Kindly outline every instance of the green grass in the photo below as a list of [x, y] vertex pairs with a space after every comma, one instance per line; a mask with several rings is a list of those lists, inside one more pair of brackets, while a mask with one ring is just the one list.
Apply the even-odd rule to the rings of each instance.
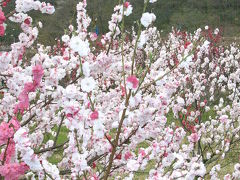
[[[50, 163], [58, 165], [57, 164], [62, 160], [63, 156], [63, 149], [59, 149], [56, 151], [54, 151], [53, 155], [50, 157], [48, 159]], [[62, 127], [59, 134], [56, 145], [58, 145], [62, 144], [68, 140], [68, 134], [69, 130], [65, 127]], [[52, 134], [48, 133], [47, 132], [44, 136], [43, 144], [44, 144], [48, 141], [50, 140], [54, 140], [55, 138]], [[54, 127], [53, 129], [56, 133], [58, 128], [57, 129], [57, 127]]]

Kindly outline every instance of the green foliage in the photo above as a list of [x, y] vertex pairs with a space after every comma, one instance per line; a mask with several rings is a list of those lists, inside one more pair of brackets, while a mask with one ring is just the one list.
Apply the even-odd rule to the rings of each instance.
[[[207, 25], [214, 28], [217, 27], [221, 29], [224, 36], [236, 36], [240, 35], [239, 27], [240, 28], [240, 0], [169, 0], [160, 0], [155, 3], [149, 5], [147, 11], [153, 12], [157, 15], [157, 20], [154, 25], [163, 31], [163, 35], [168, 33], [173, 27], [191, 32], [200, 27], [202, 28]], [[43, 24], [43, 29], [40, 30], [39, 39], [38, 43], [47, 44], [54, 44], [56, 38], [60, 38], [70, 23], [76, 24], [75, 20], [76, 18], [76, 5], [80, 0], [71, 0], [67, 1], [61, 0], [46, 0], [56, 6], [56, 12], [52, 15], [47, 15], [45, 14], [41, 15], [37, 12], [33, 11], [30, 12], [34, 20], [34, 24], [37, 24], [40, 20]], [[88, 13], [92, 19], [92, 24], [89, 29], [91, 31], [95, 30], [96, 26], [99, 28], [100, 34], [106, 33], [108, 29], [108, 22], [110, 19], [114, 6], [118, 4], [119, 0], [88, 0], [88, 8], [87, 6]], [[133, 14], [126, 18], [126, 26], [129, 30], [133, 24], [141, 17], [144, 0], [132, 0], [130, 1], [133, 6]], [[9, 20], [5, 38], [0, 38], [0, 42], [4, 42], [6, 44], [16, 41], [19, 33], [19, 27], [14, 23], [9, 23]], [[12, 1], [4, 11], [9, 12], [14, 8], [14, 1]]]

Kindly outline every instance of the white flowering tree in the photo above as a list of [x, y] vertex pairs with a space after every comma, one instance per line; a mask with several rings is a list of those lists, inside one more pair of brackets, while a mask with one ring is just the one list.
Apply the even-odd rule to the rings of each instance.
[[[153, 24], [157, 17], [152, 13], [145, 12], [148, 5], [152, 6], [157, 0], [145, 0], [141, 19], [137, 23], [138, 27], [130, 32], [125, 30], [125, 17], [131, 15], [133, 8], [128, 1], [119, 1], [109, 22], [109, 32], [98, 37], [95, 33], [87, 32], [91, 21], [86, 12], [87, 0], [80, 1], [77, 6], [77, 27], [71, 25], [54, 47], [39, 45], [35, 41], [43, 24], [35, 22], [27, 13], [34, 10], [50, 14], [54, 13], [54, 7], [47, 3], [31, 0], [16, 0], [16, 8], [12, 12], [4, 13], [4, 9], [0, 10], [0, 35], [4, 37], [5, 27], [9, 20], [20, 24], [22, 31], [19, 35], [19, 41], [11, 45], [11, 52], [0, 52], [0, 78], [1, 82], [0, 91], [0, 178], [9, 180], [22, 179], [83, 179], [87, 180], [128, 179], [139, 178], [138, 174], [142, 172], [142, 177], [150, 180], [169, 179], [240, 179], [240, 165], [237, 158], [228, 159], [233, 156], [238, 157], [240, 126], [240, 103], [239, 99], [240, 67], [240, 49], [233, 44], [226, 48], [219, 45], [220, 35], [218, 28], [214, 31], [207, 27], [203, 30], [199, 29], [193, 34], [173, 30], [166, 40], [161, 40], [160, 34]], [[0, 4], [5, 6], [8, 1], [2, 0]], [[30, 51], [35, 52], [31, 57], [26, 53]]]

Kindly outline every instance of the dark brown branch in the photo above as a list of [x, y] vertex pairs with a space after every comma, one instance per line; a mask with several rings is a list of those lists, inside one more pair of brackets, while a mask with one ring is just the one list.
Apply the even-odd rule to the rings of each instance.
[[[98, 155], [94, 157], [89, 160], [88, 160], [87, 164], [90, 166], [94, 161], [96, 161], [101, 158], [107, 155], [109, 153], [103, 153], [105, 154]], [[66, 175], [71, 173], [71, 170], [69, 169], [64, 170], [60, 171], [60, 175]]]
[[68, 140], [63, 143], [59, 145], [57, 145], [47, 148], [40, 150], [35, 152], [35, 154], [39, 154], [54, 150], [62, 147], [70, 141]]
[[60, 175], [66, 175], [71, 173], [71, 170], [67, 169], [68, 170], [64, 170], [60, 171]]
[[7, 77], [12, 77], [12, 75], [4, 74], [0, 74], [0, 76]]
[[8, 138], [7, 144], [6, 148], [4, 152], [4, 156], [2, 161], [2, 165], [4, 165], [5, 162], [7, 157], [7, 151], [9, 146], [10, 140], [10, 138]]
[[36, 115], [37, 114], [33, 114], [30, 118], [21, 124], [21, 128], [22, 127], [28, 124]]
[[113, 143], [114, 143], [114, 145], [112, 149], [111, 155], [110, 156], [109, 161], [106, 172], [105, 172], [104, 176], [104, 180], [107, 180], [111, 170], [115, 154], [117, 150], [118, 144], [119, 139], [122, 128], [123, 122], [125, 118], [126, 113], [128, 105], [129, 105], [129, 100], [131, 96], [131, 90], [130, 90], [128, 95], [126, 99], [125, 105], [125, 109], [123, 111], [120, 122], [119, 123], [119, 124], [116, 137]]
[[16, 10], [11, 11], [9, 14], [8, 13], [5, 17], [7, 18], [11, 16], [16, 13]]
[[104, 134], [104, 135], [108, 141], [111, 145], [113, 147], [114, 146], [113, 142], [109, 139], [108, 138], [106, 134]]
[[[122, 142], [118, 145], [121, 146], [124, 144], [127, 144], [130, 140], [133, 135], [135, 135], [139, 128], [138, 126], [136, 129], [132, 131], [128, 137]], [[141, 127], [143, 128], [148, 124], [146, 123]]]

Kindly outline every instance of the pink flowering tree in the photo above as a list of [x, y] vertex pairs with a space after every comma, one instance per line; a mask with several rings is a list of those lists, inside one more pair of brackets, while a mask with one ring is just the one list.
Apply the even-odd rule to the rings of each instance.
[[[9, 180], [25, 178], [32, 179], [89, 179], [93, 180], [122, 179], [130, 180], [138, 177], [139, 172], [144, 174], [144, 178], [152, 180], [165, 179], [238, 179], [240, 175], [240, 165], [236, 159], [230, 160], [232, 155], [238, 157], [240, 134], [240, 103], [239, 99], [240, 67], [240, 49], [234, 44], [223, 48], [220, 43], [221, 37], [218, 29], [212, 30], [207, 27], [203, 30], [199, 29], [192, 34], [175, 30], [171, 32], [166, 40], [162, 40], [159, 32], [153, 24], [157, 17], [152, 13], [146, 12], [147, 6], [153, 6], [157, 0], [145, 0], [143, 4], [143, 13], [137, 24], [130, 32], [125, 29], [125, 16], [130, 16], [134, 8], [128, 1], [122, 1], [116, 6], [109, 22], [109, 32], [99, 37], [94, 33], [88, 31], [91, 20], [86, 11], [87, 0], [80, 1], [77, 5], [77, 28], [70, 24], [66, 32], [53, 47], [36, 44], [38, 33], [43, 24], [35, 22], [27, 13], [34, 10], [50, 14], [54, 13], [54, 7], [47, 3], [31, 0], [16, 0], [15, 10], [6, 14], [3, 9], [8, 0], [0, 1], [1, 6], [0, 15], [0, 37], [5, 35], [5, 25], [9, 20], [20, 24], [22, 31], [19, 35], [19, 41], [11, 45], [11, 52], [0, 52], [0, 93], [0, 178]], [[34, 54], [29, 57], [26, 53], [33, 50]]]

